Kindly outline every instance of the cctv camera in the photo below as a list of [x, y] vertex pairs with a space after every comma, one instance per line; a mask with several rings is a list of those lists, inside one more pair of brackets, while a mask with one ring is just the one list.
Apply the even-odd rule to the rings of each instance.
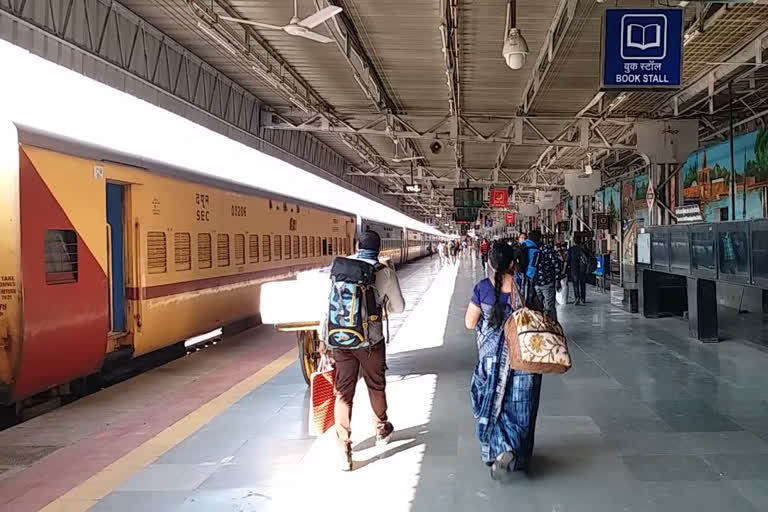
[[433, 154], [437, 154], [442, 150], [442, 146], [440, 142], [438, 141], [434, 141], [430, 146], [430, 150]]
[[525, 64], [527, 55], [529, 51], [527, 43], [518, 28], [511, 28], [507, 36], [504, 41], [502, 53], [507, 65], [512, 69], [517, 70], [521, 69]]

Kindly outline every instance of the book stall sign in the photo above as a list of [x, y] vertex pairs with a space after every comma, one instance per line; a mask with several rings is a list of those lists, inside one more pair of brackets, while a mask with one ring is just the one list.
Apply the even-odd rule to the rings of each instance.
[[678, 8], [667, 9], [606, 9], [603, 25], [602, 72], [602, 88], [634, 90], [643, 89], [671, 89], [680, 88], [682, 81], [683, 24], [683, 10]]
[[491, 208], [506, 208], [509, 199], [508, 190], [500, 188], [495, 188], [490, 190], [490, 204]]

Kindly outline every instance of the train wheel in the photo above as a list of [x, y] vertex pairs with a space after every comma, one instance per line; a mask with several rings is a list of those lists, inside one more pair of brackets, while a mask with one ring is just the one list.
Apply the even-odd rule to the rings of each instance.
[[309, 384], [311, 376], [318, 368], [320, 357], [317, 351], [317, 334], [315, 330], [309, 331], [300, 331], [298, 334], [298, 357], [303, 376], [307, 384]]

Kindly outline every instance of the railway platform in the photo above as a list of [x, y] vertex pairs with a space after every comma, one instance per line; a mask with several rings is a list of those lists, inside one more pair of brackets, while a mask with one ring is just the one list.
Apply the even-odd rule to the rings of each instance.
[[392, 341], [388, 348], [390, 417], [398, 431], [387, 448], [374, 447], [366, 390], [358, 388], [353, 425], [355, 471], [337, 473], [331, 437], [311, 438], [307, 433], [307, 389], [296, 361], [295, 336], [265, 327], [257, 328], [0, 433], [0, 510], [17, 511], [262, 511], [363, 509], [412, 512], [511, 509], [531, 511], [766, 511], [768, 495], [768, 354], [763, 347], [735, 337], [715, 345], [689, 340], [687, 324], [675, 318], [648, 320], [613, 307], [608, 297], [592, 290], [588, 306], [561, 306], [559, 313], [572, 345], [574, 368], [562, 377], [544, 377], [532, 471], [503, 484], [491, 480], [481, 460], [468, 395], [469, 380], [476, 357], [474, 334], [464, 329], [463, 316], [473, 283], [483, 276], [478, 262], [465, 256], [458, 267], [440, 268], [439, 261], [422, 260], [400, 270], [408, 310], [392, 320]]

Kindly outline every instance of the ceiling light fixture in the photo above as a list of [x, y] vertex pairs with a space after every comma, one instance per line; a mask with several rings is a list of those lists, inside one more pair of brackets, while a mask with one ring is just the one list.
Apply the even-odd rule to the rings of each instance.
[[515, 70], [521, 69], [525, 64], [529, 49], [526, 41], [519, 28], [516, 27], [516, 0], [509, 0], [507, 4], [507, 11], [505, 29], [505, 36], [502, 51], [502, 55], [508, 67]]

